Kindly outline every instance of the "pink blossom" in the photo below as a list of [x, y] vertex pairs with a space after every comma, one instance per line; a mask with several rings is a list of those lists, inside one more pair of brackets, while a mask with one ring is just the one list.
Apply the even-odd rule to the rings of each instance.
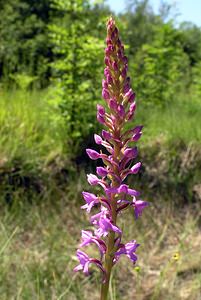
[[100, 259], [90, 258], [87, 254], [80, 250], [76, 251], [80, 263], [74, 270], [82, 270], [85, 274], [89, 275], [89, 265], [93, 263], [102, 271], [104, 277], [103, 290], [108, 289], [111, 270], [112, 266], [118, 261], [120, 257], [126, 255], [134, 264], [137, 259], [136, 251], [139, 245], [135, 240], [129, 242], [124, 244], [121, 242], [122, 238], [122, 231], [118, 225], [117, 220], [122, 210], [133, 209], [136, 219], [140, 216], [149, 203], [145, 201], [135, 199], [140, 196], [140, 192], [130, 187], [124, 181], [129, 174], [137, 174], [141, 166], [141, 162], [132, 162], [138, 155], [138, 149], [132, 144], [139, 140], [142, 134], [142, 125], [139, 125], [132, 129], [127, 129], [127, 122], [133, 120], [136, 108], [135, 97], [135, 93], [131, 87], [131, 81], [128, 75], [128, 60], [124, 53], [124, 47], [120, 39], [118, 30], [113, 19], [111, 17], [107, 24], [107, 36], [106, 41], [104, 78], [102, 82], [102, 96], [105, 100], [105, 106], [97, 104], [97, 120], [107, 128], [103, 130], [101, 136], [97, 134], [94, 135], [95, 144], [103, 146], [100, 153], [92, 149], [86, 149], [88, 156], [93, 160], [102, 159], [101, 165], [96, 167], [97, 176], [93, 174], [88, 174], [87, 179], [90, 185], [94, 186], [98, 185], [101, 191], [97, 195], [87, 192], [83, 192], [83, 196], [85, 203], [81, 208], [90, 213], [94, 206], [98, 209], [97, 213], [91, 216], [90, 221], [94, 228], [94, 232], [86, 230], [82, 230], [82, 240], [80, 247], [85, 247], [91, 244], [95, 244], [99, 248]]

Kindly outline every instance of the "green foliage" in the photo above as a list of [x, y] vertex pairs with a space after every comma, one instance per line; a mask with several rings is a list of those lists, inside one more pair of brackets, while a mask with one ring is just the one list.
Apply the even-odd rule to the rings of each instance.
[[[66, 122], [67, 150], [73, 156], [78, 153], [81, 143], [94, 131], [97, 126], [95, 122], [95, 105], [100, 98], [101, 94], [101, 79], [103, 56], [103, 41], [93, 34], [92, 25], [90, 17], [90, 2], [85, 0], [76, 1], [72, 0], [67, 2], [54, 0], [53, 2], [54, 8], [58, 10], [64, 17], [58, 21], [57, 18], [53, 24], [49, 26], [51, 40], [54, 46], [53, 51], [56, 58], [52, 65], [54, 81], [56, 85], [56, 91], [58, 103]], [[101, 20], [96, 21], [101, 23]]]
[[58, 111], [53, 107], [48, 104], [47, 97], [48, 90], [46, 90], [39, 92], [35, 91], [30, 93], [23, 90], [13, 90], [8, 92], [4, 90], [0, 90], [0, 148], [1, 168], [5, 168], [14, 166], [16, 162], [19, 162], [20, 168], [28, 170], [37, 170], [38, 166], [43, 169], [46, 164], [58, 155], [61, 156], [63, 146], [62, 141], [64, 138], [62, 129], [63, 127], [62, 122], [58, 117], [55, 123], [56, 116], [59, 115]]
[[180, 26], [179, 31], [180, 29], [180, 38], [181, 44], [184, 50], [184, 51], [188, 56], [189, 57], [191, 66], [193, 66], [199, 62], [201, 61], [201, 30], [199, 27], [192, 23], [188, 22], [183, 22]]
[[[25, 173], [30, 171], [37, 175], [38, 170], [46, 169], [46, 165], [52, 160], [57, 166], [57, 161], [63, 161], [64, 150], [67, 159], [80, 157], [84, 161], [83, 151], [91, 141], [94, 133], [99, 130], [96, 118], [96, 104], [101, 98], [101, 82], [103, 71], [103, 54], [106, 16], [109, 12], [103, 4], [91, 5], [88, 0], [72, 1], [53, 1], [50, 6], [48, 1], [41, 1], [37, 4], [30, 1], [18, 1], [10, 0], [6, 2], [0, 2], [0, 9], [8, 14], [0, 22], [3, 29], [3, 42], [0, 50], [3, 66], [9, 69], [9, 77], [21, 91], [8, 91], [2, 90], [0, 96], [0, 126], [1, 130], [0, 151], [0, 165], [10, 170], [13, 166], [20, 165], [21, 171]], [[200, 143], [201, 139], [200, 111], [201, 83], [201, 73], [199, 53], [199, 46], [196, 42], [195, 36], [199, 34], [199, 28], [192, 29], [193, 34], [191, 38], [189, 29], [177, 29], [170, 23], [164, 23], [160, 17], [154, 16], [148, 5], [148, 1], [138, 1], [138, 6], [130, 14], [128, 20], [122, 15], [118, 20], [120, 27], [124, 29], [124, 35], [121, 39], [131, 42], [129, 50], [130, 56], [129, 69], [138, 98], [143, 100], [139, 105], [138, 116], [139, 123], [145, 124], [145, 134], [143, 138], [145, 149], [150, 141], [160, 139], [169, 145], [182, 141], [186, 145], [190, 143]], [[48, 28], [49, 36], [44, 38], [49, 41], [45, 46], [50, 48], [53, 55], [52, 72], [52, 85], [47, 91], [30, 93], [29, 86], [33, 87], [36, 81], [41, 81], [40, 75], [34, 75], [35, 69], [30, 72], [34, 50], [44, 59], [44, 53], [38, 51], [39, 44], [32, 44], [38, 37], [39, 32], [34, 29], [41, 27], [41, 40], [44, 33], [42, 23], [34, 24], [37, 18], [42, 18], [44, 24], [51, 22]], [[140, 35], [140, 31], [144, 32], [150, 27], [150, 37], [142, 34], [141, 40], [135, 41]], [[184, 46], [193, 38], [188, 52]], [[10, 33], [6, 34], [6, 25], [10, 22]], [[18, 53], [24, 53], [22, 57], [28, 56], [25, 60], [17, 60], [22, 56]], [[17, 39], [24, 35], [23, 43], [19, 43]], [[29, 52], [25, 46], [26, 43], [30, 45]], [[16, 38], [12, 39], [15, 31]], [[65, 167], [70, 170], [72, 166]], [[192, 50], [197, 45], [196, 51]], [[42, 66], [47, 69], [47, 64]]]
[[1, 13], [2, 17], [0, 19], [1, 45], [0, 50], [0, 76], [4, 75], [4, 80], [9, 80], [10, 75], [14, 72], [22, 73], [24, 72], [31, 76], [37, 75], [40, 80], [38, 81], [39, 85], [43, 85], [46, 83], [49, 70], [48, 62], [51, 51], [47, 33], [47, 23], [50, 17], [50, 11], [49, 0], [42, 0], [38, 1], [28, 0], [9, 0], [7, 1], [1, 1]]
[[[64, 157], [64, 147], [66, 143], [66, 126], [58, 108], [57, 103], [52, 102], [52, 88], [41, 92], [35, 91], [30, 92], [21, 90], [14, 90], [10, 91], [0, 90], [0, 155], [1, 159], [0, 164], [1, 168], [7, 167], [11, 168], [18, 160], [24, 170], [30, 170], [45, 169], [49, 163], [61, 161], [66, 160], [66, 154]], [[145, 149], [151, 143], [158, 140], [162, 143], [166, 144], [168, 148], [180, 141], [186, 145], [190, 143], [195, 143], [200, 144], [201, 140], [200, 102], [196, 101], [185, 94], [181, 94], [176, 101], [172, 102], [171, 106], [166, 106], [162, 108], [157, 106], [147, 108], [144, 102], [140, 103], [138, 108], [137, 115], [138, 123], [145, 125], [143, 137], [141, 141]], [[96, 123], [95, 118], [92, 122]]]
[[[72, 270], [76, 263], [72, 254], [78, 242], [75, 238], [85, 222], [85, 217], [80, 219], [79, 211], [74, 204], [81, 202], [80, 195], [86, 183], [86, 179], [82, 172], [71, 174], [72, 164], [69, 159], [79, 154], [97, 128], [95, 108], [101, 97], [101, 81], [103, 70], [103, 53], [106, 17], [110, 14], [108, 9], [102, 4], [91, 5], [89, 0], [0, 0], [0, 28], [1, 34], [0, 57], [0, 74], [2, 83], [0, 89], [0, 207], [6, 202], [14, 204], [1, 209], [0, 254], [0, 291], [1, 299], [95, 299], [99, 294], [98, 286], [99, 278], [93, 272], [89, 289], [89, 281], [77, 274], [72, 277]], [[136, 120], [144, 126], [140, 152], [146, 172], [140, 175], [140, 185], [145, 179], [148, 191], [157, 201], [156, 206], [143, 221], [135, 225], [128, 217], [124, 226], [127, 241], [134, 237], [142, 244], [147, 245], [147, 249], [141, 249], [138, 271], [131, 266], [129, 274], [132, 279], [120, 280], [127, 265], [125, 261], [120, 262], [120, 270], [112, 284], [110, 292], [111, 299], [132, 299], [134, 293], [139, 298], [148, 297], [162, 299], [197, 299], [200, 294], [200, 257], [196, 255], [199, 251], [200, 239], [197, 223], [199, 217], [196, 211], [198, 202], [177, 216], [173, 202], [164, 210], [166, 204], [162, 202], [163, 210], [157, 203], [161, 195], [168, 200], [184, 198], [186, 202], [192, 199], [192, 191], [197, 191], [196, 197], [200, 197], [200, 180], [201, 108], [200, 104], [201, 92], [201, 29], [193, 25], [182, 25], [178, 30], [170, 23], [166, 24], [162, 15], [155, 15], [146, 0], [132, 1], [135, 5], [118, 19], [119, 27], [123, 29], [122, 39], [129, 47], [130, 62], [129, 68], [137, 94], [142, 101], [137, 102], [138, 107]], [[29, 86], [40, 87], [49, 83], [50, 76], [52, 81], [51, 88], [39, 91], [34, 89], [30, 91]], [[175, 253], [181, 254], [178, 261], [171, 259]], [[146, 271], [146, 267], [151, 261], [150, 270], [156, 270], [152, 273]], [[5, 89], [5, 83], [11, 83], [9, 90]], [[52, 71], [48, 65], [52, 61]], [[137, 283], [133, 290], [133, 280]], [[12, 86], [17, 86], [18, 90], [14, 90]], [[160, 224], [164, 224], [162, 232]], [[32, 204], [26, 203], [27, 198]], [[145, 234], [148, 226], [150, 230]]]
[[152, 43], [143, 45], [134, 58], [132, 74], [133, 72], [133, 78], [136, 78], [135, 83], [135, 87], [138, 93], [139, 98], [142, 98], [148, 104], [166, 105], [171, 103], [177, 94], [186, 88], [189, 78], [189, 63], [187, 55], [183, 51], [182, 47], [178, 41], [178, 32], [173, 27], [171, 23], [167, 23], [157, 29], [157, 35]]
[[147, 44], [151, 43], [155, 36], [155, 28], [156, 26], [160, 27], [162, 25], [162, 21], [160, 17], [154, 14], [153, 10], [148, 0], [144, 0], [140, 1], [136, 0], [129, 0], [128, 3], [126, 13], [120, 15], [120, 23], [123, 23], [124, 25], [123, 31], [121, 30], [125, 43], [129, 45], [129, 54], [134, 55], [140, 49], [143, 44]]
[[192, 70], [192, 84], [191, 89], [192, 95], [193, 93], [198, 100], [200, 104], [201, 103], [201, 61], [195, 65]]
[[37, 80], [37, 76], [30, 76], [25, 73], [19, 73], [17, 74], [11, 74], [10, 76], [16, 84], [17, 86], [17, 88], [19, 88], [23, 90], [27, 90], [30, 85], [36, 80]]
[[160, 144], [167, 145], [170, 150], [172, 146], [180, 142], [186, 145], [193, 143], [199, 145], [201, 142], [201, 122], [200, 118], [201, 110], [200, 102], [194, 100], [196, 99], [189, 96], [191, 95], [180, 94], [170, 104], [163, 107], [157, 106], [151, 106], [147, 107], [145, 101], [139, 104], [137, 115], [138, 123], [144, 124], [144, 133], [141, 141], [144, 145], [145, 148], [153, 142], [158, 140]]

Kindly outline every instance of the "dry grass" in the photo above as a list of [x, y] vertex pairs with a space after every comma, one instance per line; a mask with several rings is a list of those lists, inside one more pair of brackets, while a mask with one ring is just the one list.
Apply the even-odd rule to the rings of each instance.
[[[81, 274], [75, 274], [71, 271], [76, 264], [75, 251], [80, 239], [80, 229], [90, 227], [87, 218], [73, 202], [82, 189], [81, 183], [71, 191], [68, 201], [64, 199], [53, 205], [43, 203], [37, 206], [26, 205], [21, 208], [16, 208], [9, 212], [4, 209], [1, 214], [0, 231], [0, 300], [23, 300], [28, 299], [49, 300], [99, 299], [99, 272], [92, 269], [92, 277], [85, 277]], [[110, 289], [110, 300], [129, 300], [133, 299], [142, 300], [166, 300], [170, 299], [179, 300], [200, 300], [201, 280], [201, 236], [199, 228], [199, 206], [194, 205], [183, 208], [179, 210], [167, 203], [159, 202], [146, 210], [141, 219], [136, 222], [131, 212], [126, 218], [122, 215], [120, 222], [124, 229], [124, 238], [127, 240], [135, 238], [141, 245], [138, 251], [138, 265], [134, 268], [126, 258], [122, 259], [115, 269]]]

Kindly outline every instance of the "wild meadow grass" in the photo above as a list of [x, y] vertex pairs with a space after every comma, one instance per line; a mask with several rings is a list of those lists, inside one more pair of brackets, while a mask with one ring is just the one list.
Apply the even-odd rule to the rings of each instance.
[[[82, 175], [76, 183], [72, 183], [65, 195], [57, 200], [59, 193], [52, 195], [56, 203], [50, 205], [47, 200], [37, 205], [26, 203], [22, 206], [13, 207], [10, 211], [5, 207], [1, 210], [0, 217], [0, 300], [7, 300], [21, 299], [54, 300], [64, 299], [69, 300], [99, 299], [99, 283], [101, 279], [98, 272], [92, 268], [92, 275], [89, 279], [81, 274], [74, 274], [72, 270], [77, 263], [75, 255], [75, 250], [79, 243], [80, 231], [83, 226], [89, 229], [88, 217], [80, 212], [81, 197], [79, 196], [84, 186]], [[167, 299], [182, 300], [199, 300], [201, 284], [201, 255], [200, 251], [201, 235], [199, 229], [200, 208], [196, 204], [180, 209], [176, 208], [173, 204], [165, 202], [161, 199], [155, 199], [150, 208], [140, 220], [136, 222], [132, 212], [126, 219], [122, 217], [120, 221], [127, 240], [135, 238], [141, 245], [138, 251], [139, 259], [135, 267], [128, 263], [127, 258], [123, 258], [114, 270], [115, 275], [110, 287], [110, 300], [150, 299], [151, 300]], [[90, 250], [96, 254], [95, 248]]]
[[144, 124], [144, 134], [142, 142], [144, 144], [145, 148], [151, 141], [156, 140], [167, 146], [181, 142], [187, 145], [193, 143], [201, 145], [201, 121], [200, 117], [201, 113], [201, 99], [193, 99], [189, 96], [183, 95], [178, 95], [178, 98], [170, 103], [163, 107], [158, 107], [154, 106], [145, 108], [143, 104], [139, 103], [139, 113], [137, 116], [138, 120], [140, 119], [142, 124]]
[[[39, 169], [46, 168], [45, 176], [49, 178], [51, 183], [48, 189], [43, 190], [42, 194], [30, 194], [31, 202], [24, 201], [23, 194], [18, 189], [13, 192], [13, 206], [5, 204], [4, 193], [0, 197], [0, 300], [59, 300], [63, 299], [70, 300], [99, 299], [99, 274], [95, 270], [90, 278], [86, 278], [80, 274], [75, 274], [71, 271], [77, 263], [75, 256], [75, 250], [79, 243], [81, 228], [90, 228], [86, 215], [81, 212], [79, 206], [82, 202], [81, 194], [86, 184], [86, 179], [81, 172], [75, 176], [74, 181], [69, 182], [64, 188], [51, 179], [51, 169], [47, 169], [49, 163], [65, 160], [65, 127], [58, 109], [49, 101], [51, 90], [29, 92], [17, 90], [10, 91], [0, 90], [0, 173], [3, 174], [8, 167], [10, 173], [18, 162], [24, 173], [32, 171], [40, 179]], [[110, 287], [110, 300], [128, 300], [132, 299], [145, 300], [199, 300], [201, 296], [201, 257], [200, 210], [199, 203], [190, 204], [183, 207], [177, 207], [172, 199], [168, 202], [162, 201], [168, 198], [167, 191], [163, 194], [157, 195], [155, 199], [145, 199], [152, 202], [151, 208], [144, 212], [145, 216], [136, 223], [132, 214], [122, 224], [127, 240], [136, 239], [141, 245], [138, 250], [139, 260], [136, 268], [129, 264], [125, 257], [114, 270], [115, 275]], [[178, 101], [164, 108], [139, 106], [137, 115], [138, 123], [145, 124], [141, 147], [149, 150], [151, 145], [154, 141], [170, 151], [180, 141], [187, 145], [194, 144], [201, 145], [201, 106], [199, 100], [188, 100], [187, 96], [180, 96]], [[1, 182], [1, 190], [4, 183]]]
[[2, 163], [11, 162], [17, 159], [28, 164], [37, 166], [42, 161], [43, 164], [54, 156], [61, 155], [63, 144], [63, 130], [61, 118], [59, 118], [58, 111], [48, 104], [48, 90], [40, 91], [34, 91], [30, 92], [21, 90], [12, 90], [10, 91], [0, 90], [0, 159]]
[[[14, 160], [18, 160], [32, 168], [40, 164], [43, 166], [50, 161], [58, 157], [62, 157], [64, 149], [66, 145], [65, 134], [65, 125], [61, 117], [59, 109], [50, 101], [52, 89], [48, 89], [40, 91], [36, 90], [31, 91], [15, 90], [8, 91], [1, 89], [0, 92], [0, 165], [8, 164]], [[201, 107], [200, 100], [190, 99], [186, 96], [180, 95], [178, 100], [162, 108], [156, 106], [152, 107], [147, 107], [143, 104], [139, 103], [139, 109], [137, 113], [137, 117], [138, 123], [144, 124], [144, 132], [141, 145], [146, 148], [150, 142], [156, 141], [167, 146], [171, 147], [181, 141], [185, 144], [195, 143], [201, 145]]]

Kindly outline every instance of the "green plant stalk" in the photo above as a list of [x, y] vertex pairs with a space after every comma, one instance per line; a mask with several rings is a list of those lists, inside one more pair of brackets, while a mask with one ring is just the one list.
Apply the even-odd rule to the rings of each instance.
[[102, 283], [101, 290], [101, 300], [107, 300], [108, 293], [110, 280], [111, 273], [113, 262], [113, 252], [115, 236], [114, 232], [110, 232], [109, 236], [108, 237], [108, 241], [107, 252], [106, 252], [104, 265], [106, 272], [106, 279], [104, 283]]
[[[112, 268], [113, 264], [114, 250], [115, 236], [115, 232], [111, 231], [108, 236], [107, 249], [105, 256], [104, 268], [105, 268], [106, 273], [106, 277], [105, 282], [102, 283], [101, 288], [101, 296], [100, 300], [107, 300], [108, 296], [109, 286]], [[117, 213], [117, 202], [114, 195], [112, 198], [111, 208], [112, 210], [112, 220], [114, 225], [116, 225]], [[116, 146], [114, 148], [114, 155], [117, 159], [118, 158], [120, 149]], [[118, 186], [118, 182], [117, 184], [113, 179], [112, 184], [113, 188], [114, 187]], [[119, 139], [120, 133], [120, 131], [119, 130], [117, 135]], [[116, 172], [114, 173], [117, 173], [117, 170], [115, 170]]]

